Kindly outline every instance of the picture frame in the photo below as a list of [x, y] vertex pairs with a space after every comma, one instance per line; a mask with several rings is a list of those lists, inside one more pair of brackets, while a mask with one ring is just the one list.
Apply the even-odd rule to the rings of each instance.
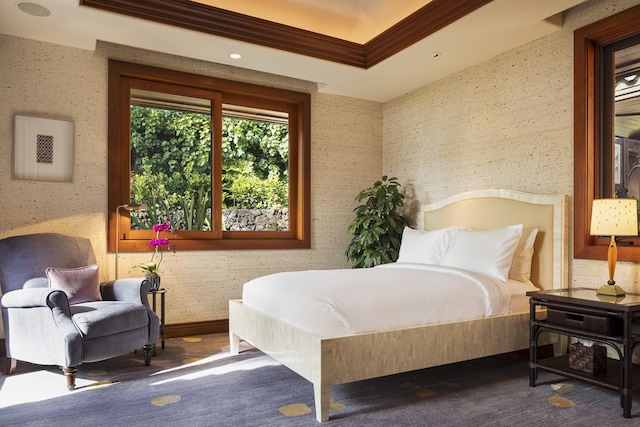
[[74, 121], [15, 114], [15, 124], [14, 142], [14, 179], [21, 180], [30, 180], [64, 182], [72, 182], [74, 165]]

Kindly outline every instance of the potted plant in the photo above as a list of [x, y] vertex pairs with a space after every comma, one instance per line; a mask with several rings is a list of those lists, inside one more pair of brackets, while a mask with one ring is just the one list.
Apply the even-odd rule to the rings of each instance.
[[408, 222], [397, 210], [403, 205], [404, 195], [398, 191], [400, 184], [396, 177], [383, 176], [381, 181], [377, 181], [372, 187], [360, 192], [355, 199], [358, 202], [367, 201], [354, 209], [356, 217], [348, 227], [348, 232], [353, 235], [345, 254], [352, 264], [353, 268], [372, 267], [376, 265], [397, 261], [403, 231]]
[[159, 268], [163, 258], [162, 246], [165, 246], [170, 249], [168, 238], [160, 238], [160, 232], [171, 231], [171, 225], [168, 220], [164, 223], [160, 222], [160, 223], [153, 225], [153, 230], [156, 234], [155, 238], [150, 240], [149, 245], [154, 250], [150, 262], [142, 263], [131, 267], [143, 270], [145, 275], [145, 278], [150, 281], [150, 292], [156, 292], [160, 287], [160, 273], [164, 272]]

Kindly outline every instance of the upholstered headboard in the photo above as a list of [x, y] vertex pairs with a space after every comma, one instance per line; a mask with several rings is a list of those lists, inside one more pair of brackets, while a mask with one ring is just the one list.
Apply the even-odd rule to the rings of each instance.
[[535, 250], [532, 264], [531, 279], [534, 284], [542, 289], [561, 288], [568, 287], [568, 195], [540, 195], [501, 189], [485, 189], [462, 193], [431, 204], [423, 205], [423, 229], [431, 230], [454, 226], [463, 226], [480, 230], [494, 229], [515, 224], [522, 224], [525, 230], [535, 228], [539, 229], [534, 246]]

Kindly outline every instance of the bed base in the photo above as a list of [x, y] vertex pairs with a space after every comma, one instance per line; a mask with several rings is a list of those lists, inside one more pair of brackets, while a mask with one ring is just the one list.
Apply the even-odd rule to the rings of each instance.
[[[529, 312], [447, 323], [324, 339], [245, 306], [241, 300], [231, 300], [229, 308], [229, 328], [232, 355], [238, 353], [241, 338], [313, 383], [314, 388], [316, 419], [321, 422], [328, 420], [332, 385], [358, 381], [529, 348]], [[423, 206], [422, 229], [436, 229], [454, 225], [463, 225], [479, 229], [492, 229], [520, 223], [526, 228], [538, 228], [531, 273], [531, 281], [542, 289], [563, 288], [568, 287], [568, 195], [538, 195], [503, 189], [472, 190]], [[546, 333], [545, 343], [553, 343], [555, 354], [562, 352], [567, 342]]]
[[352, 335], [335, 338], [324, 339], [245, 306], [241, 300], [232, 300], [229, 305], [230, 315], [229, 331], [232, 355], [238, 354], [241, 339], [259, 349], [312, 383], [314, 388], [314, 395], [316, 418], [319, 422], [328, 421], [332, 385], [364, 380], [524, 349], [529, 347], [529, 312], [456, 322]]

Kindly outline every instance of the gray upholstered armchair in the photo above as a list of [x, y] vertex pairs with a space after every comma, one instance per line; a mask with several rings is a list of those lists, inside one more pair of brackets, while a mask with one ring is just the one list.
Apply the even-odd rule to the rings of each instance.
[[100, 361], [142, 348], [144, 352], [144, 364], [149, 365], [154, 344], [158, 341], [159, 331], [158, 316], [150, 309], [147, 297], [149, 282], [143, 279], [122, 279], [99, 284], [98, 268], [90, 240], [51, 233], [43, 233], [11, 237], [0, 240], [0, 287], [2, 291], [1, 305], [7, 357], [7, 374], [14, 373], [18, 360], [36, 364], [60, 366], [66, 376], [68, 390], [74, 390], [77, 367], [82, 363]]

